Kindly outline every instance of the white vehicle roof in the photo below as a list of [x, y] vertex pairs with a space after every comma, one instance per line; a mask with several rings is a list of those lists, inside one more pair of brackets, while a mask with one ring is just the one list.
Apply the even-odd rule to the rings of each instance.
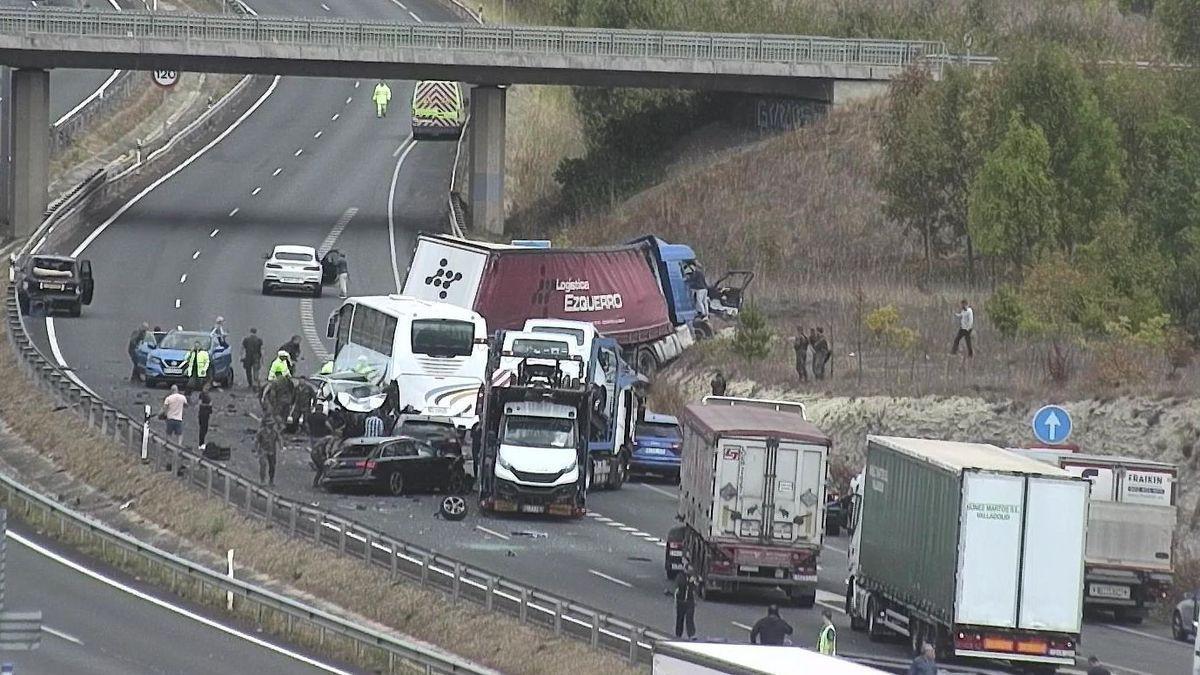
[[536, 417], [573, 417], [576, 409], [568, 405], [541, 401], [522, 401], [505, 404], [505, 414], [524, 415]]
[[296, 245], [276, 245], [274, 248], [273, 253], [288, 253], [309, 254], [316, 258], [316, 251], [312, 246]]
[[674, 659], [685, 659], [689, 665], [707, 667], [709, 672], [752, 673], [766, 675], [794, 675], [805, 673], [824, 675], [877, 675], [887, 672], [838, 658], [827, 656], [798, 647], [696, 642], [665, 642], [666, 648], [655, 647], [656, 656], [653, 669], [654, 674], [673, 675], [699, 671], [693, 668], [683, 669], [673, 663], [665, 663], [663, 659], [657, 658], [659, 654]]
[[577, 330], [582, 330], [586, 333], [597, 333], [596, 328], [592, 323], [586, 322], [548, 318], [532, 318], [526, 320], [524, 328], [528, 332], [531, 326], [554, 327]]
[[482, 321], [482, 317], [477, 312], [450, 304], [419, 299], [395, 294], [378, 296], [360, 296], [349, 298], [346, 302], [354, 302], [394, 316], [400, 316], [414, 319], [437, 318], [475, 322]]
[[1069, 473], [1051, 465], [989, 444], [868, 435], [868, 440], [906, 455], [922, 459], [956, 472], [968, 469], [975, 469], [1057, 477], [1071, 477]]
[[651, 412], [647, 411], [644, 416], [644, 421], [648, 423], [661, 424], [679, 425], [679, 421], [677, 417], [671, 415]]

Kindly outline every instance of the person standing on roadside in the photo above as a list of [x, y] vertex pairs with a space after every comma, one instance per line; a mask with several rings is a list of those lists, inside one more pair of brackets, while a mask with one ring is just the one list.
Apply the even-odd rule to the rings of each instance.
[[337, 273], [337, 280], [339, 288], [339, 297], [344, 298], [348, 297], [348, 262], [347, 257], [343, 254], [339, 254], [335, 264]]
[[198, 418], [198, 447], [202, 452], [206, 446], [206, 439], [209, 429], [210, 420], [213, 408], [210, 393], [206, 390], [202, 390], [199, 397]]
[[282, 445], [282, 438], [272, 416], [264, 416], [255, 437], [255, 450], [259, 458], [259, 464], [260, 484], [265, 484], [273, 487], [276, 468], [277, 454]]
[[831, 611], [827, 609], [822, 612], [823, 625], [818, 636], [818, 650], [821, 654], [829, 656], [836, 656], [836, 630], [833, 624]]
[[808, 351], [810, 342], [808, 337], [805, 335], [803, 327], [797, 325], [796, 334], [793, 340], [793, 347], [795, 359], [795, 369], [800, 383], [806, 383], [808, 380]]
[[134, 330], [130, 337], [127, 349], [132, 366], [132, 370], [130, 378], [130, 382], [136, 382], [142, 380], [142, 375], [137, 363], [137, 349], [146, 339], [149, 332], [149, 325], [142, 322], [141, 326]]
[[186, 356], [184, 366], [184, 373], [188, 379], [187, 390], [188, 396], [193, 391], [201, 390], [206, 386], [210, 361], [208, 350], [203, 349], [201, 342], [196, 341]]
[[938, 671], [936, 661], [936, 650], [930, 643], [922, 643], [921, 649], [921, 653], [914, 659], [909, 668], [908, 675], [937, 675]]
[[256, 328], [252, 327], [249, 334], [242, 341], [242, 363], [245, 371], [248, 389], [257, 389], [260, 385], [260, 371], [262, 360], [262, 350], [263, 342], [257, 334]]
[[224, 320], [223, 316], [217, 316], [213, 327], [210, 333], [214, 341], [220, 345], [225, 347], [228, 343], [227, 341], [228, 335], [224, 324]]
[[170, 393], [164, 399], [159, 417], [166, 421], [166, 432], [168, 440], [178, 444], [182, 443], [184, 409], [188, 405], [187, 397], [180, 393], [178, 385], [171, 385]]
[[1087, 675], [1111, 675], [1111, 671], [1101, 663], [1097, 656], [1091, 655], [1088, 659], [1088, 668], [1086, 672]]
[[714, 372], [714, 375], [710, 383], [711, 392], [713, 396], [725, 396], [727, 388], [727, 382], [722, 372], [718, 370]]
[[[675, 609], [676, 613], [675, 632], [676, 638], [682, 638], [685, 628], [689, 640], [695, 640], [696, 630], [694, 617], [696, 598], [700, 583], [700, 579], [695, 573], [694, 569], [689, 563], [682, 574], [677, 575], [674, 590]], [[667, 594], [672, 593], [669, 588]]]
[[973, 348], [972, 339], [974, 320], [973, 310], [966, 299], [962, 299], [960, 307], [960, 311], [954, 313], [955, 318], [958, 320], [959, 328], [954, 339], [951, 352], [952, 355], [957, 355], [960, 342], [965, 339], [967, 358], [973, 358]]
[[751, 644], [780, 646], [785, 644], [785, 639], [793, 633], [793, 628], [780, 617], [778, 605], [771, 604], [767, 610], [767, 615], [756, 622], [751, 631], [750, 638]]
[[831, 348], [828, 341], [823, 332], [823, 327], [817, 327], [815, 333], [810, 333], [810, 345], [813, 351], [812, 368], [815, 380], [824, 380], [826, 367], [831, 357]]

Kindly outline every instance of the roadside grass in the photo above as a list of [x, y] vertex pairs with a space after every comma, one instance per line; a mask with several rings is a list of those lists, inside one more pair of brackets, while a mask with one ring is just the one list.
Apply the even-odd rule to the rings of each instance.
[[214, 556], [222, 557], [227, 549], [235, 549], [238, 565], [387, 627], [497, 669], [513, 673], [639, 673], [621, 658], [522, 624], [511, 617], [452, 602], [442, 594], [402, 581], [389, 581], [385, 573], [311, 543], [291, 539], [265, 524], [247, 519], [222, 502], [187, 488], [167, 474], [150, 470], [123, 449], [91, 433], [86, 425], [25, 379], [7, 342], [7, 327], [0, 327], [0, 415], [12, 431], [66, 472], [118, 502], [132, 500], [132, 509], [138, 516], [185, 539]]

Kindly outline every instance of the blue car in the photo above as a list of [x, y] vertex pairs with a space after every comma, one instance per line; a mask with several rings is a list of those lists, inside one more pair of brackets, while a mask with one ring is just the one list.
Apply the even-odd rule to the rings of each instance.
[[136, 350], [136, 361], [147, 387], [153, 387], [160, 383], [186, 384], [188, 378], [184, 373], [184, 366], [188, 351], [197, 343], [210, 355], [209, 375], [213, 381], [228, 389], [233, 383], [232, 351], [228, 344], [217, 341], [207, 332], [174, 330], [166, 333], [149, 334]]
[[630, 459], [630, 470], [634, 473], [660, 476], [679, 482], [682, 447], [682, 435], [677, 417], [646, 411], [643, 421], [638, 422], [635, 432], [634, 450]]

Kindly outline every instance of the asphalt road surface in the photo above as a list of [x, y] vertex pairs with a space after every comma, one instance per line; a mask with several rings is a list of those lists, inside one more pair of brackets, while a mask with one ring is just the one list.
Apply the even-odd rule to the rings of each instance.
[[133, 589], [234, 631], [266, 641], [253, 627], [238, 626], [204, 608], [179, 601], [98, 562], [83, 557], [36, 536], [10, 519], [6, 572], [6, 610], [43, 612], [43, 633], [40, 647], [30, 652], [4, 652], [0, 661], [14, 664], [16, 675], [125, 675], [171, 673], [255, 673], [259, 675], [358, 672], [344, 665], [327, 665], [298, 648], [267, 641], [266, 647], [234, 636], [228, 632], [167, 609], [88, 576], [14, 539], [14, 533], [32, 540], [33, 544]]
[[[79, 318], [30, 321], [31, 332], [46, 346], [48, 325], [54, 332], [59, 358], [101, 396], [132, 412], [147, 402], [157, 407], [164, 393], [129, 384], [125, 347], [130, 331], [141, 322], [206, 330], [217, 314], [224, 316], [235, 343], [254, 325], [264, 340], [267, 355], [294, 333], [305, 337], [301, 372], [315, 372], [319, 366], [311, 348], [339, 300], [332, 296], [313, 300], [311, 314], [299, 298], [260, 295], [262, 257], [275, 243], [319, 244], [341, 225], [335, 245], [349, 256], [351, 294], [394, 293], [405, 272], [417, 231], [445, 229], [445, 195], [454, 149], [452, 142], [410, 142], [407, 109], [412, 83], [392, 82], [391, 117], [376, 119], [369, 97], [373, 81], [285, 78], [230, 135], [135, 204], [96, 237], [81, 254], [94, 260], [97, 282], [96, 301]], [[437, 496], [332, 495], [312, 490], [306, 450], [298, 446], [282, 454], [277, 483], [284, 494], [344, 510], [346, 514], [399, 537], [511, 577], [670, 632], [674, 614], [663, 571], [663, 537], [674, 522], [677, 489], [663, 484], [630, 484], [618, 492], [600, 492], [589, 497], [589, 517], [574, 521], [533, 518], [495, 518], [474, 513], [458, 524], [435, 519]], [[1163, 626], [1111, 627], [1099, 623], [1086, 626], [1082, 650], [1139, 673], [1183, 673], [1192, 659], [1187, 645], [1171, 642]], [[851, 632], [840, 610], [846, 567], [844, 539], [831, 538], [821, 560], [819, 605], [814, 610], [784, 609], [784, 617], [796, 627], [798, 644], [814, 645], [823, 608], [834, 609], [841, 651], [906, 657], [906, 645], [869, 643], [863, 635]], [[428, 0], [305, 1], [261, 0], [252, 4], [258, 12], [404, 21], [453, 19]], [[776, 591], [749, 598], [701, 603], [696, 615], [702, 636], [742, 642], [768, 602], [784, 600]], [[251, 475], [258, 470], [249, 451], [255, 421], [246, 414], [256, 408], [244, 390], [217, 393], [212, 439], [235, 446], [233, 464]], [[194, 443], [195, 425], [191, 418], [184, 438]]]

